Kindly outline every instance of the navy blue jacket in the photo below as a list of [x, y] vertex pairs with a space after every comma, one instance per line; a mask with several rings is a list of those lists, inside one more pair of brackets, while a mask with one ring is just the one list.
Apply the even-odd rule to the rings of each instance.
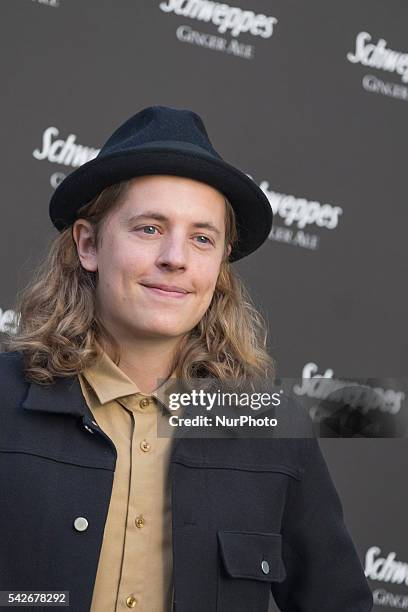
[[[267, 612], [270, 591], [282, 612], [370, 612], [373, 604], [371, 592], [356, 550], [343, 521], [342, 507], [316, 438], [281, 439], [193, 438], [184, 437], [176, 440], [171, 457], [175, 612]], [[50, 387], [28, 382], [24, 378], [22, 357], [17, 351], [0, 354], [0, 590], [69, 591], [71, 612], [89, 612], [115, 469], [116, 451], [114, 444], [93, 422], [93, 416], [82, 395], [78, 377], [60, 378]], [[78, 517], [85, 517], [89, 525], [81, 532], [74, 524]], [[62, 609], [54, 607], [25, 607], [33, 611]]]

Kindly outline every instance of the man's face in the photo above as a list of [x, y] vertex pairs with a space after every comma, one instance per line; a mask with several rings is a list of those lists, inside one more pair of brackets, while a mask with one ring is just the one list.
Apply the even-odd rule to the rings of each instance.
[[[97, 250], [91, 251], [80, 258], [85, 268], [98, 270], [98, 280], [96, 300], [98, 313], [102, 320], [117, 337], [179, 337], [191, 330], [200, 320], [209, 306], [213, 295], [223, 254], [225, 235], [224, 215], [225, 203], [223, 195], [211, 186], [188, 178], [164, 175], [151, 175], [133, 179], [124, 203], [109, 214], [102, 229], [102, 240]], [[180, 289], [170, 292], [152, 287], [157, 285], [174, 286]]]

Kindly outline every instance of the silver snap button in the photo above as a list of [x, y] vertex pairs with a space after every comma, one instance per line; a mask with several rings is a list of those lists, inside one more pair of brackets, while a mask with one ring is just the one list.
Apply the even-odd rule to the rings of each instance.
[[261, 564], [261, 566], [263, 573], [268, 574], [270, 569], [269, 567], [269, 563], [265, 560], [263, 560]]
[[86, 518], [84, 517], [77, 517], [74, 522], [74, 526], [77, 531], [85, 531], [88, 527], [88, 522]]
[[93, 434], [94, 433], [93, 429], [88, 426], [89, 425], [84, 424], [84, 428], [89, 432]]
[[96, 426], [97, 427], [98, 427], [98, 423], [96, 421], [92, 420], [92, 424]]

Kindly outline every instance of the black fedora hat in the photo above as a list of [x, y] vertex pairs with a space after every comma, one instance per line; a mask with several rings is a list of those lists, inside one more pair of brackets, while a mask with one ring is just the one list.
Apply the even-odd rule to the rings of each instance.
[[212, 145], [203, 122], [199, 115], [191, 110], [155, 105], [143, 109], [128, 119], [113, 132], [95, 158], [82, 165], [67, 176], [59, 185], [52, 196], [49, 207], [49, 213], [53, 224], [60, 231], [73, 224], [76, 218], [76, 211], [91, 200], [109, 185], [138, 176], [156, 174], [176, 175], [194, 179], [211, 185], [228, 198], [234, 210], [237, 222], [238, 240], [230, 254], [229, 261], [236, 261], [253, 252], [266, 240], [271, 230], [273, 214], [268, 198], [256, 183], [246, 174], [223, 160]]

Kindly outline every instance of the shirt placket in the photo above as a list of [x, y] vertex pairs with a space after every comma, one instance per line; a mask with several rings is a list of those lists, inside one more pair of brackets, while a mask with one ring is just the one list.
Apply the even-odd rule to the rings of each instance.
[[146, 563], [149, 553], [149, 536], [154, 528], [150, 519], [152, 514], [153, 494], [152, 488], [155, 474], [155, 440], [157, 440], [157, 415], [153, 398], [138, 394], [127, 401], [123, 398], [119, 401], [126, 409], [130, 410], [134, 423], [130, 451], [129, 501], [126, 524], [122, 568], [116, 612], [133, 609], [137, 612], [149, 612], [151, 608], [145, 596], [148, 577], [146, 573]]

